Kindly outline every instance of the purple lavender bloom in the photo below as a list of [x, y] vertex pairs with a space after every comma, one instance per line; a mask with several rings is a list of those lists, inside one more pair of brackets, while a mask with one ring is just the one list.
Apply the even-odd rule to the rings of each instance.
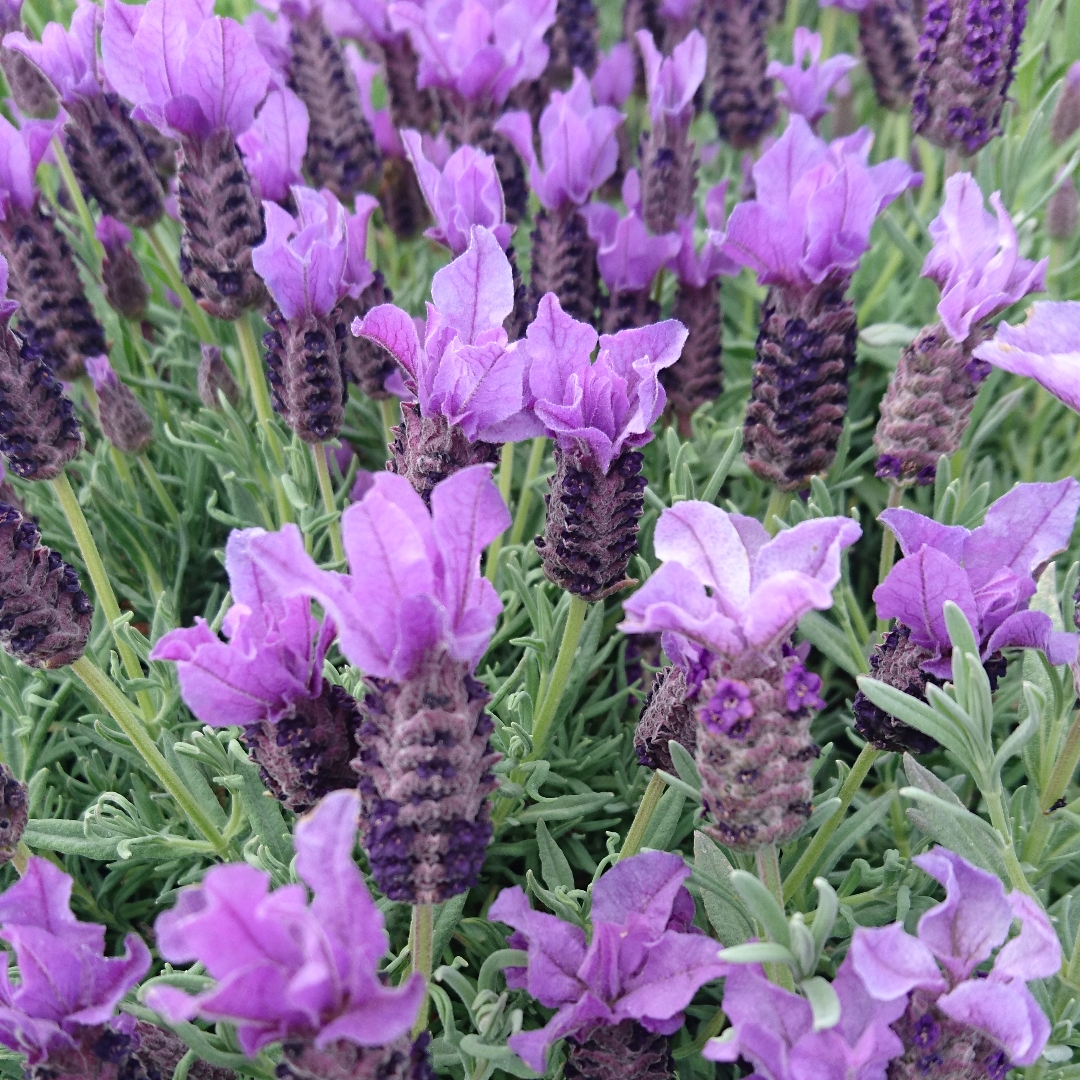
[[530, 184], [542, 206], [551, 211], [559, 210], [567, 201], [580, 206], [587, 202], [592, 192], [604, 184], [616, 169], [619, 153], [615, 132], [624, 117], [610, 105], [595, 105], [589, 80], [580, 69], [575, 69], [573, 84], [567, 92], [553, 91], [550, 102], [541, 115], [539, 123], [541, 154], [538, 160], [533, 147], [532, 122], [526, 111], [505, 113], [495, 125], [495, 130], [507, 137], [529, 167]]
[[352, 858], [360, 806], [354, 792], [338, 791], [327, 795], [312, 813], [296, 824], [296, 872], [313, 894], [310, 900], [302, 883], [270, 890], [270, 874], [241, 863], [208, 869], [200, 886], [181, 890], [175, 908], [159, 916], [155, 928], [162, 955], [173, 963], [200, 962], [216, 984], [194, 998], [174, 987], [156, 986], [147, 991], [146, 1002], [173, 1023], [199, 1016], [236, 1023], [240, 1048], [251, 1057], [268, 1044], [286, 1040], [286, 1057], [322, 1051], [332, 1055], [339, 1041], [364, 1048], [387, 1047], [407, 1036], [425, 993], [423, 976], [416, 972], [400, 987], [384, 986], [377, 968], [389, 945], [383, 919]]
[[101, 9], [90, 0], [80, 0], [71, 19], [70, 29], [66, 30], [60, 23], [50, 22], [43, 29], [41, 42], [34, 41], [21, 31], [7, 34], [3, 40], [4, 47], [21, 53], [33, 62], [48, 78], [65, 104], [100, 95], [102, 91], [96, 48], [97, 33], [101, 18]]
[[505, 208], [501, 186], [493, 158], [470, 146], [463, 146], [452, 153], [440, 166], [425, 156], [422, 136], [418, 132], [407, 130], [402, 133], [405, 150], [414, 169], [424, 198], [436, 224], [424, 232], [426, 236], [444, 245], [457, 257], [463, 255], [469, 246], [473, 226], [480, 226], [491, 231], [505, 252], [514, 229], [505, 222]]
[[766, 74], [782, 83], [784, 89], [778, 94], [778, 100], [791, 113], [803, 116], [813, 129], [831, 110], [827, 103], [828, 94], [858, 63], [855, 57], [845, 54], [837, 54], [821, 62], [822, 39], [820, 35], [800, 26], [795, 29], [793, 44], [793, 63], [785, 66], [778, 61], [769, 62]]
[[373, 100], [373, 82], [381, 72], [380, 65], [365, 59], [355, 45], [348, 43], [344, 49], [345, 57], [357, 84], [363, 113], [373, 132], [381, 154], [396, 159], [405, 159], [405, 149], [389, 108], [376, 109]]
[[1014, 374], [1032, 378], [1075, 411], [1080, 411], [1080, 304], [1074, 301], [1044, 302], [1033, 303], [1024, 322], [1016, 326], [1000, 323], [994, 337], [973, 350], [975, 358]]
[[102, 215], [95, 227], [95, 237], [103, 246], [107, 255], [114, 256], [120, 253], [130, 245], [132, 238], [132, 231], [120, 221], [108, 215]]
[[666, 58], [657, 48], [652, 35], [648, 30], [639, 30], [635, 36], [643, 57], [650, 115], [653, 124], [674, 124], [685, 130], [693, 116], [693, 100], [705, 77], [706, 67], [706, 45], [704, 37], [697, 31], [692, 31]]
[[680, 283], [695, 289], [700, 289], [721, 275], [736, 276], [741, 268], [723, 249], [726, 237], [725, 224], [726, 215], [725, 204], [728, 181], [724, 180], [709, 190], [705, 196], [704, 207], [707, 229], [706, 240], [700, 251], [696, 250], [694, 230], [695, 220], [691, 217], [680, 218], [677, 225], [680, 243], [677, 254], [669, 261], [668, 266]]
[[1019, 256], [1015, 227], [997, 191], [989, 197], [997, 219], [984, 209], [982, 192], [970, 173], [959, 173], [946, 180], [946, 198], [939, 213], [928, 228], [934, 243], [924, 262], [922, 274], [938, 283], [942, 295], [937, 310], [951, 337], [958, 343], [964, 342], [973, 329], [1031, 293], [1044, 290], [1048, 259], [1033, 262]]
[[960, 607], [972, 628], [984, 659], [1006, 647], [1040, 648], [1055, 665], [1076, 661], [1079, 635], [1055, 631], [1048, 614], [1027, 610], [1027, 602], [1036, 590], [1035, 575], [1047, 560], [1067, 547], [1080, 505], [1080, 483], [1071, 477], [1052, 483], [1020, 484], [999, 499], [987, 511], [984, 524], [975, 529], [941, 525], [911, 510], [886, 509], [878, 518], [896, 535], [904, 555], [873, 593], [880, 619], [894, 618], [910, 630], [910, 642], [927, 651], [920, 668], [939, 678], [951, 677], [951, 646], [943, 612], [944, 603], [951, 600]]
[[520, 886], [503, 890], [489, 910], [489, 918], [515, 928], [508, 944], [529, 951], [528, 968], [507, 970], [507, 985], [525, 988], [541, 1005], [558, 1010], [544, 1028], [512, 1035], [508, 1044], [532, 1069], [544, 1072], [548, 1047], [567, 1036], [583, 1044], [594, 1029], [634, 1021], [649, 1032], [671, 1035], [683, 1025], [683, 1011], [699, 987], [732, 971], [731, 965], [719, 960], [717, 942], [705, 936], [670, 928], [674, 912], [685, 907], [689, 898], [682, 883], [691, 874], [679, 855], [650, 851], [619, 862], [598, 880], [592, 891], [592, 937], [587, 941], [584, 931], [553, 916], [534, 911]]
[[26, 212], [31, 211], [36, 201], [35, 171], [48, 146], [48, 139], [38, 139], [33, 137], [41, 128], [37, 126], [24, 126], [22, 130], [17, 129], [5, 118], [0, 115], [0, 222], [11, 217], [12, 208]]
[[15, 1052], [26, 1053], [29, 1065], [93, 1055], [92, 1045], [113, 1018], [119, 1001], [140, 981], [150, 968], [151, 956], [146, 945], [136, 933], [126, 936], [124, 957], [105, 957], [105, 926], [78, 921], [69, 909], [73, 879], [44, 858], [30, 857], [25, 874], [0, 896], [0, 936], [12, 945], [20, 974], [19, 984], [11, 984], [6, 964], [0, 976], [0, 1043]]
[[701, 721], [711, 731], [718, 733], [729, 734], [739, 720], [745, 720], [753, 715], [754, 706], [751, 700], [751, 690], [747, 684], [738, 680], [722, 679], [717, 684], [713, 694], [700, 710]]
[[[912, 860], [946, 888], [946, 900], [922, 914], [915, 937], [905, 932], [902, 922], [879, 928], [857, 927], [847, 957], [871, 996], [881, 1002], [908, 1004], [906, 1017], [897, 1027], [905, 1037], [905, 1059], [927, 1074], [931, 1064], [939, 1066], [933, 1076], [948, 1077], [951, 1060], [970, 1060], [981, 1035], [989, 1057], [1006, 1056], [1001, 1075], [1011, 1066], [1032, 1065], [1041, 1054], [1052, 1027], [1025, 983], [1056, 974], [1061, 966], [1061, 951], [1055, 931], [1037, 901], [1018, 891], [1006, 894], [1000, 880], [945, 848], [939, 847]], [[997, 951], [990, 971], [981, 977], [975, 970]], [[1020, 935], [1007, 940], [1014, 919], [1021, 923]]]
[[628, 42], [618, 42], [606, 53], [601, 56], [591, 80], [591, 89], [597, 105], [606, 105], [621, 109], [633, 90], [634, 78], [634, 53]]
[[906, 999], [875, 1001], [856, 972], [849, 955], [841, 965], [832, 986], [840, 1003], [840, 1018], [834, 1026], [816, 1031], [809, 1001], [767, 980], [760, 965], [735, 965], [726, 978], [723, 1006], [732, 1026], [719, 1037], [709, 1040], [701, 1053], [708, 1061], [733, 1062], [742, 1056], [753, 1064], [757, 1080], [885, 1080], [887, 1063], [903, 1051], [903, 1043], [889, 1026], [905, 1011]]
[[252, 125], [237, 138], [237, 144], [243, 155], [246, 167], [261, 200], [284, 204], [292, 186], [303, 183], [302, 167], [308, 140], [309, 117], [305, 105], [291, 89], [284, 87], [270, 91], [259, 108]]

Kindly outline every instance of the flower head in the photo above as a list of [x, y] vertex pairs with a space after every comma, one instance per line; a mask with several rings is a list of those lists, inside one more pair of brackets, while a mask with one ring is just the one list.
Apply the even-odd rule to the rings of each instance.
[[669, 265], [679, 282], [692, 288], [699, 289], [720, 275], [738, 275], [739, 265], [723, 252], [725, 236], [725, 199], [728, 181], [724, 180], [709, 190], [705, 198], [705, 216], [708, 229], [706, 241], [700, 252], [696, 252], [693, 219], [689, 217], [680, 218], [677, 224], [681, 247]]
[[942, 292], [937, 311], [949, 333], [960, 344], [966, 339], [974, 326], [992, 317], [1030, 293], [1043, 290], [1048, 259], [1036, 263], [1018, 256], [1016, 229], [997, 192], [989, 197], [997, 218], [984, 211], [982, 191], [970, 173], [960, 173], [947, 179], [945, 203], [928, 229], [934, 244], [924, 263], [922, 275], [935, 281]]
[[440, 167], [425, 156], [422, 136], [418, 132], [408, 130], [401, 133], [405, 148], [414, 169], [426, 203], [436, 224], [424, 234], [449, 248], [455, 257], [462, 255], [470, 244], [472, 226], [480, 226], [491, 231], [503, 249], [509, 244], [513, 229], [505, 220], [505, 204], [494, 158], [468, 145], [458, 148]]
[[706, 727], [715, 733], [722, 734], [730, 734], [738, 721], [747, 719], [753, 715], [754, 707], [751, 701], [751, 691], [749, 686], [740, 680], [728, 679], [720, 679], [717, 684], [714, 692], [698, 713]]
[[542, 205], [550, 210], [556, 210], [568, 201], [580, 205], [587, 202], [591, 194], [611, 177], [617, 165], [619, 153], [615, 130], [624, 119], [617, 109], [609, 105], [595, 105], [589, 80], [580, 69], [575, 69], [573, 84], [567, 92], [554, 91], [540, 118], [541, 157], [537, 159], [533, 146], [532, 124], [528, 113], [523, 111], [507, 113], [497, 122], [495, 129], [509, 139], [529, 167], [530, 184]]
[[154, 987], [147, 992], [147, 1002], [174, 1023], [198, 1016], [235, 1022], [241, 1049], [251, 1057], [267, 1044], [291, 1037], [312, 1038], [319, 1048], [343, 1039], [360, 1046], [384, 1046], [409, 1031], [424, 994], [424, 978], [416, 972], [400, 987], [385, 986], [379, 977], [378, 964], [389, 945], [382, 918], [352, 858], [359, 808], [357, 794], [342, 790], [330, 793], [295, 827], [296, 872], [313, 894], [310, 902], [303, 884], [292, 884], [270, 891], [270, 874], [241, 863], [215, 867], [206, 872], [201, 885], [181, 891], [175, 908], [159, 916], [155, 928], [162, 955], [174, 963], [201, 962], [216, 984], [194, 998], [174, 987]]
[[706, 70], [706, 42], [700, 31], [694, 30], [677, 45], [670, 56], [666, 57], [657, 49], [652, 34], [647, 30], [639, 30], [635, 36], [642, 54], [644, 64], [650, 115], [654, 125], [661, 123], [666, 119], [688, 124], [693, 115], [693, 99], [704, 79]]
[[101, 19], [101, 9], [91, 0], [79, 0], [67, 31], [59, 22], [50, 22], [43, 29], [41, 42], [36, 42], [20, 31], [8, 34], [3, 38], [3, 46], [23, 54], [42, 71], [53, 85], [64, 103], [101, 94], [101, 79], [98, 69], [96, 41]]
[[105, 957], [105, 926], [77, 921], [69, 906], [73, 879], [44, 858], [30, 857], [25, 874], [0, 896], [0, 936], [13, 946], [20, 977], [18, 985], [10, 982], [6, 965], [0, 975], [0, 1044], [27, 1056], [30, 1066], [78, 1045], [81, 1028], [109, 1023], [120, 1000], [140, 981], [150, 968], [151, 956], [146, 944], [135, 933], [126, 936], [124, 957]]
[[102, 215], [95, 227], [95, 237], [103, 246], [107, 254], [111, 257], [121, 252], [130, 245], [132, 238], [131, 230], [119, 220], [108, 215]]
[[503, 890], [489, 910], [489, 917], [515, 928], [508, 944], [528, 950], [528, 969], [507, 969], [508, 986], [524, 987], [541, 1005], [558, 1010], [544, 1028], [510, 1036], [509, 1045], [531, 1068], [544, 1072], [547, 1048], [563, 1037], [600, 1025], [616, 1025], [626, 1018], [638, 1021], [649, 1031], [671, 1035], [683, 1024], [683, 1011], [700, 986], [731, 971], [731, 966], [719, 960], [717, 942], [703, 935], [681, 932], [686, 920], [680, 917], [692, 903], [682, 883], [691, 873], [679, 855], [650, 851], [619, 862], [598, 880], [592, 891], [592, 937], [587, 944], [584, 931], [553, 916], [532, 910], [524, 891], [518, 886]]
[[869, 244], [870, 231], [878, 213], [907, 189], [921, 183], [921, 177], [904, 162], [894, 158], [870, 167], [867, 162], [873, 135], [867, 129], [828, 144], [814, 135], [803, 116], [792, 115], [786, 131], [752, 168], [757, 199], [738, 204], [730, 215], [724, 252], [735, 261], [756, 271], [760, 283], [808, 290], [831, 274], [852, 275]]
[[658, 373], [677, 361], [687, 335], [686, 329], [674, 319], [601, 337], [596, 361], [590, 359], [598, 340], [595, 329], [564, 314], [554, 293], [541, 298], [536, 319], [528, 329], [524, 348], [528, 358], [528, 402], [538, 426], [533, 433], [547, 432], [565, 450], [586, 450], [604, 474], [624, 451], [646, 445], [653, 437], [651, 426], [663, 410], [666, 399]]
[[519, 346], [509, 344], [503, 322], [513, 309], [513, 280], [509, 263], [495, 235], [485, 228], [474, 226], [467, 251], [434, 275], [423, 346], [411, 316], [390, 304], [378, 306], [353, 325], [353, 332], [385, 347], [404, 369], [406, 386], [418, 396], [422, 416], [443, 416], [450, 423], [461, 427], [470, 441], [499, 441], [518, 438], [528, 421], [522, 414], [525, 357]]
[[621, 109], [633, 90], [634, 76], [634, 56], [630, 43], [618, 42], [600, 58], [591, 80], [591, 89], [597, 105], [606, 105]]
[[[21, 130], [17, 129], [4, 117], [0, 115], [0, 220], [5, 220], [11, 206], [27, 211], [33, 206], [36, 193], [34, 173], [48, 146], [52, 125], [43, 125], [32, 122], [25, 122]], [[48, 127], [48, 138], [42, 138]]]
[[203, 140], [215, 130], [226, 128], [236, 137], [248, 130], [271, 82], [272, 71], [251, 35], [236, 21], [214, 15], [211, 0], [150, 0], [146, 5], [129, 5], [118, 0], [107, 0], [102, 33], [102, 55], [106, 77], [117, 91], [136, 106], [133, 116], [182, 137]]
[[373, 100], [373, 85], [375, 77], [381, 73], [380, 65], [365, 59], [356, 46], [350, 42], [344, 48], [345, 58], [357, 83], [363, 114], [371, 127], [381, 154], [385, 157], [401, 159], [405, 157], [405, 149], [388, 107], [376, 109]]
[[[1018, 891], [1006, 894], [998, 877], [974, 866], [947, 849], [939, 847], [912, 860], [946, 888], [946, 900], [922, 914], [915, 937], [905, 932], [902, 922], [879, 928], [856, 928], [847, 958], [874, 999], [906, 1002], [906, 995], [917, 988], [932, 996], [937, 1010], [952, 1020], [979, 1030], [1000, 1046], [1014, 1065], [1030, 1065], [1039, 1057], [1050, 1034], [1050, 1024], [1025, 982], [1056, 974], [1061, 965], [1061, 951], [1055, 931], [1037, 901]], [[998, 950], [988, 975], [972, 978], [974, 971]], [[1014, 920], [1020, 920], [1020, 935], [1007, 941]], [[924, 1033], [929, 1041], [934, 1033], [930, 1029]]]
[[663, 565], [623, 604], [627, 617], [620, 627], [627, 633], [665, 632], [665, 649], [670, 656], [686, 655], [688, 642], [717, 653], [735, 657], [749, 650], [765, 651], [786, 640], [802, 616], [813, 609], [824, 610], [832, 605], [832, 590], [840, 578], [840, 551], [860, 538], [861, 529], [852, 519], [838, 517], [811, 519], [770, 538], [758, 520], [726, 512], [710, 504], [688, 500], [663, 511], [656, 526], [654, 548]]
[[307, 146], [309, 119], [305, 105], [291, 89], [284, 87], [270, 91], [261, 105], [252, 125], [236, 139], [251, 180], [257, 184], [260, 199], [283, 204], [291, 187], [302, 183], [302, 165]]
[[854, 57], [846, 54], [838, 54], [820, 62], [822, 38], [801, 25], [795, 29], [793, 44], [793, 65], [784, 65], [777, 61], [769, 62], [766, 75], [781, 82], [784, 88], [777, 96], [790, 113], [802, 115], [812, 127], [831, 111], [826, 102], [829, 92], [859, 63]]
[[1047, 560], [1067, 547], [1080, 505], [1080, 483], [1071, 477], [1052, 483], [1019, 484], [987, 510], [984, 524], [975, 529], [942, 525], [911, 510], [888, 509], [878, 517], [897, 536], [903, 555], [874, 593], [879, 619], [895, 618], [910, 630], [912, 642], [935, 653], [921, 668], [943, 679], [951, 675], [951, 645], [943, 611], [946, 600], [957, 604], [973, 629], [984, 658], [1007, 646], [1041, 648], [1055, 665], [1077, 660], [1077, 635], [1054, 631], [1048, 614], [1027, 610], [1028, 599], [1036, 592], [1036, 577]]

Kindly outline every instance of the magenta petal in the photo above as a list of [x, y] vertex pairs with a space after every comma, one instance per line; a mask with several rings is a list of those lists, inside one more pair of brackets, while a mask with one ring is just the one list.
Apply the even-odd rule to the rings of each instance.
[[938, 549], [959, 565], [962, 561], [965, 540], [970, 534], [969, 530], [959, 526], [946, 526], [915, 512], [901, 508], [891, 508], [882, 512], [878, 519], [889, 528], [896, 536], [904, 556], [913, 556], [923, 545]]
[[648, 947], [645, 962], [632, 976], [623, 982], [623, 991], [614, 1009], [616, 1017], [631, 1017], [637, 1019], [665, 1020], [680, 1014], [701, 986], [730, 972], [732, 966], [718, 959], [719, 947], [717, 942], [703, 935], [679, 933], [668, 931]]
[[352, 332], [382, 345], [403, 367], [415, 385], [419, 378], [420, 368], [423, 361], [423, 354], [415, 324], [411, 316], [393, 305], [385, 304], [374, 308], [366, 314], [359, 325], [354, 321]]
[[198, 1000], [180, 989], [165, 985], [150, 987], [145, 993], [145, 1002], [148, 1007], [156, 1011], [170, 1024], [176, 1024], [194, 1019], [198, 1014]]
[[643, 917], [658, 938], [667, 926], [675, 899], [690, 871], [680, 856], [661, 852], [648, 852], [619, 862], [598, 880], [593, 889], [593, 904], [591, 914], [592, 922], [625, 923], [632, 913]]
[[513, 281], [510, 266], [499, 242], [489, 230], [474, 226], [469, 247], [463, 255], [436, 273], [432, 282], [432, 299], [443, 321], [457, 331], [463, 341], [474, 344], [483, 332], [499, 329], [513, 308]]
[[375, 1047], [384, 1046], [409, 1032], [415, 1021], [426, 992], [425, 982], [422, 974], [415, 972], [403, 985], [395, 988], [381, 987], [358, 1008], [349, 1009], [322, 1028], [315, 1043], [322, 1048], [340, 1039], [344, 1039], [357, 1045]]

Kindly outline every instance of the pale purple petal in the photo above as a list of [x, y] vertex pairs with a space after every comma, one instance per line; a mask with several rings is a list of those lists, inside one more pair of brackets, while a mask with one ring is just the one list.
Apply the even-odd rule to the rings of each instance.
[[384, 304], [374, 308], [365, 315], [362, 321], [355, 320], [351, 329], [354, 335], [364, 337], [384, 347], [406, 371], [414, 387], [419, 379], [424, 356], [415, 323], [410, 315], [391, 304]]
[[436, 273], [432, 282], [432, 298], [443, 321], [455, 330], [465, 342], [475, 343], [484, 333], [501, 328], [503, 322], [513, 309], [514, 298], [512, 273], [507, 258], [498, 241], [490, 231], [481, 227], [474, 227], [469, 247], [464, 254]]
[[599, 879], [593, 889], [592, 921], [622, 924], [633, 914], [641, 917], [656, 938], [666, 929], [675, 899], [690, 871], [680, 856], [661, 852], [649, 852], [619, 862]]
[[832, 517], [805, 521], [782, 531], [760, 549], [753, 565], [753, 587], [760, 585], [773, 575], [786, 572], [797, 572], [815, 579], [831, 590], [840, 579], [840, 557], [842, 549], [856, 542], [863, 535], [860, 526], [850, 518]]
[[958, 564], [962, 563], [964, 556], [964, 545], [970, 531], [960, 526], [946, 526], [913, 511], [901, 508], [889, 508], [882, 512], [878, 519], [894, 533], [904, 556], [913, 556], [925, 545], [940, 551]]
[[265, 98], [251, 127], [237, 138], [237, 143], [243, 154], [249, 175], [256, 184], [260, 198], [280, 203], [288, 197], [290, 186], [302, 182], [302, 163], [306, 152], [309, 124], [308, 110], [293, 91], [286, 87], [272, 90]]
[[1058, 973], [1062, 962], [1062, 950], [1054, 928], [1039, 902], [1016, 889], [1007, 896], [1015, 918], [1021, 920], [1021, 932], [1002, 947], [995, 959], [991, 977], [995, 979], [1018, 979], [1026, 981], [1039, 978], [1048, 978]]
[[984, 1033], [1004, 1049], [1012, 1065], [1021, 1066], [1033, 1064], [1042, 1051], [1050, 1035], [1050, 1023], [1024, 984], [1019, 981], [1006, 984], [984, 980], [967, 980], [937, 1000], [936, 1005], [945, 1015], [962, 1024], [968, 1025]]
[[903, 923], [895, 923], [875, 928], [856, 927], [847, 956], [856, 973], [872, 997], [878, 1001], [906, 1000], [906, 995], [917, 988], [933, 992], [945, 989], [947, 984], [931, 951], [920, 939], [905, 932]]
[[656, 525], [654, 547], [657, 557], [665, 562], [677, 562], [686, 567], [705, 585], [710, 587], [729, 615], [735, 616], [746, 603], [750, 592], [750, 563], [744, 543], [729, 514], [716, 506], [696, 501], [682, 501], [663, 511]]

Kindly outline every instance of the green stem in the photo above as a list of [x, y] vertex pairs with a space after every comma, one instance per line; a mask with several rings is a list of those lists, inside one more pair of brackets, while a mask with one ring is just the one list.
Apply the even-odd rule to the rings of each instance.
[[[236, 330], [250, 392], [258, 421], [268, 428], [273, 425], [273, 412], [266, 381], [253, 330], [247, 316], [243, 315], [234, 323]], [[280, 446], [275, 444], [277, 440], [271, 439], [271, 449], [279, 469], [284, 469], [284, 459]]]
[[85, 655], [71, 663], [72, 669], [99, 702], [109, 713], [170, 795], [183, 810], [193, 824], [221, 857], [228, 858], [228, 845], [212, 821], [188, 790], [180, 776], [169, 764], [132, 711], [126, 698], [105, 674]]
[[822, 40], [821, 59], [825, 60], [832, 55], [835, 40], [839, 14], [838, 9], [832, 5], [821, 10], [818, 25], [818, 29]]
[[572, 594], [562, 639], [550, 680], [533, 722], [532, 731], [533, 749], [526, 760], [539, 760], [544, 754], [551, 727], [563, 695], [568, 680], [588, 605], [582, 598]]
[[823, 853], [829, 841], [842, 822], [847, 810], [874, 762], [883, 752], [866, 743], [863, 747], [839, 792], [840, 805], [829, 819], [820, 828], [783, 883], [783, 896], [785, 901], [792, 899]]
[[526, 527], [533, 497], [532, 485], [536, 478], [542, 465], [546, 451], [547, 441], [546, 437], [538, 437], [533, 439], [524, 479], [515, 514], [509, 542], [512, 545], [521, 544]]
[[334, 516], [328, 525], [334, 562], [343, 568], [345, 563], [345, 555], [342, 543], [339, 512], [337, 508], [335, 496], [327, 462], [325, 443], [315, 443], [311, 447], [316, 473], [324, 507], [327, 513]]
[[193, 322], [201, 342], [212, 344], [214, 339], [208, 317], [195, 301], [183, 280], [178, 266], [170, 255], [160, 235], [160, 231], [166, 226], [160, 222], [151, 229], [146, 230], [145, 234], [172, 289], [176, 293], [189, 317]]
[[666, 788], [666, 784], [658, 772], [654, 772], [644, 793], [642, 799], [618, 857], [618, 861], [636, 855], [639, 851], [649, 824]]
[[154, 467], [145, 454], [139, 454], [137, 460], [148, 483], [166, 514], [175, 526], [181, 521], [179, 512], [164, 486]]
[[100, 279], [102, 258], [104, 251], [103, 247], [96, 237], [94, 222], [65, 150], [60, 136], [56, 135], [52, 140], [52, 147], [64, 182], [76, 210], [88, 243], [94, 255], [94, 262], [91, 268], [95, 277]]
[[[130, 645], [120, 637], [117, 624], [121, 617], [120, 609], [98, 549], [76, 496], [65, 473], [61, 472], [51, 482], [83, 557], [98, 601], [109, 624], [120, 656], [129, 680], [143, 679], [144, 675], [138, 656]], [[153, 723], [155, 714], [153, 702], [147, 690], [139, 690], [136, 695], [145, 722]]]
[[[784, 520], [792, 498], [792, 493], [781, 491], [777, 488], [773, 488], [764, 516], [764, 526], [771, 535], [775, 536]], [[834, 9], [827, 8], [824, 10], [829, 11]]]
[[[755, 861], [758, 878], [768, 889], [783, 910], [785, 906], [784, 891], [781, 879], [778, 850], [775, 843], [769, 843], [757, 849], [755, 853]], [[785, 963], [766, 964], [767, 973], [770, 980], [793, 991], [795, 987], [792, 972]]]
[[393, 428], [399, 423], [400, 411], [397, 398], [390, 397], [379, 400], [379, 404], [384, 436], [388, 451], [394, 440]]
[[[409, 945], [412, 971], [422, 973], [426, 984], [430, 982], [433, 964], [433, 936], [434, 914], [432, 904], [418, 904], [413, 906]], [[428, 999], [426, 995], [413, 1028], [412, 1036], [415, 1040], [427, 1027], [428, 1013]]]
[[[500, 454], [500, 462], [498, 480], [498, 487], [504, 503], [509, 506], [511, 497], [514, 462], [514, 442], [503, 443]], [[503, 543], [504, 534], [500, 534], [489, 545], [486, 558], [485, 575], [490, 582], [494, 584], [498, 568], [498, 561]]]
[[1000, 786], [996, 791], [984, 792], [992, 823], [1004, 841], [1004, 859], [1009, 877], [1014, 887], [1031, 896], [1035, 895], [1022, 870], [1013, 845], [1012, 831], [1010, 827], [1002, 793]]

